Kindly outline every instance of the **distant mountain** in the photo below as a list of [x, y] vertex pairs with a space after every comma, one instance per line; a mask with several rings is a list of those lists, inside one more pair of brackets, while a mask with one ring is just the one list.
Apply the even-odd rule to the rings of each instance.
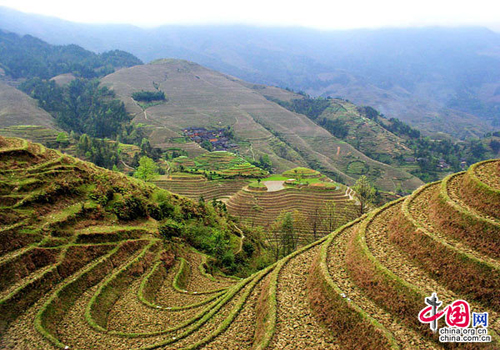
[[79, 46], [73, 44], [61, 46], [52, 45], [30, 35], [21, 36], [0, 30], [0, 66], [3, 70], [5, 75], [15, 79], [36, 77], [48, 79], [57, 75], [71, 73], [79, 77], [92, 78], [106, 75], [113, 72], [117, 68], [134, 66], [143, 63], [139, 59], [127, 52], [116, 50], [106, 52], [99, 54], [86, 50]]
[[396, 117], [429, 133], [442, 132], [461, 137], [479, 136], [500, 126], [500, 35], [484, 28], [421, 28], [333, 31], [322, 31], [300, 28], [271, 28], [240, 26], [166, 26], [144, 29], [128, 25], [97, 25], [79, 24], [42, 16], [26, 14], [5, 8], [0, 8], [0, 22], [3, 28], [17, 33], [34, 35], [55, 44], [67, 44], [74, 43], [99, 52], [116, 48], [133, 53], [145, 61], [166, 57], [186, 59], [251, 82], [303, 90], [314, 96], [339, 96], [351, 100], [357, 104], [371, 105], [390, 117]]
[[[282, 100], [290, 100], [301, 96], [291, 92], [271, 87], [251, 84], [206, 68], [192, 62], [169, 59], [120, 70], [103, 78], [102, 84], [112, 89], [125, 104], [128, 111], [135, 116], [134, 122], [151, 125], [150, 139], [153, 145], [166, 149], [182, 149], [196, 154], [199, 150], [199, 145], [183, 140], [183, 130], [192, 127], [202, 127], [211, 129], [232, 127], [234, 142], [238, 143], [240, 154], [258, 160], [261, 155], [268, 154], [276, 171], [281, 172], [299, 165], [312, 167], [351, 185], [361, 174], [367, 174], [380, 189], [393, 190], [399, 185], [407, 189], [415, 188], [422, 184], [420, 180], [407, 172], [371, 159], [347, 143], [339, 139], [304, 115], [292, 112], [265, 98], [264, 94]], [[149, 105], [139, 105], [132, 97], [133, 93], [141, 91], [163, 91], [167, 97], [166, 101]]]

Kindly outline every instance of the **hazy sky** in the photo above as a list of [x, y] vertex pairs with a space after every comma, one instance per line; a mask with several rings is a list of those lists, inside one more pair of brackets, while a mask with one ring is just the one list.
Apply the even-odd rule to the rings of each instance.
[[363, 0], [297, 1], [249, 0], [245, 1], [233, 0], [165, 0], [161, 1], [143, 0], [129, 2], [125, 0], [118, 1], [96, 0], [77, 1], [65, 0], [0, 0], [0, 6], [6, 6], [27, 12], [53, 16], [77, 22], [104, 23], [127, 23], [143, 26], [153, 26], [161, 24], [179, 24], [234, 23], [264, 25], [303, 26], [324, 29], [344, 29], [368, 27], [442, 25], [483, 25], [500, 31], [500, 0], [418, 0]]

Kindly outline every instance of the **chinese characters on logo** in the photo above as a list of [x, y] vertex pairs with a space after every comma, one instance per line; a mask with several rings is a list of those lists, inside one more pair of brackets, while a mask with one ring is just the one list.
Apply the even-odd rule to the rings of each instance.
[[[440, 337], [439, 338], [441, 342], [487, 342], [491, 341], [491, 336], [487, 333], [488, 321], [488, 312], [481, 313], [471, 312], [469, 303], [463, 300], [457, 300], [440, 310], [443, 303], [439, 301], [435, 292], [431, 297], [424, 298], [427, 306], [420, 311], [418, 317], [420, 322], [429, 324], [432, 331], [437, 333], [438, 327], [438, 320], [444, 316], [447, 326], [439, 330]], [[472, 319], [472, 325], [469, 329], [470, 324]]]

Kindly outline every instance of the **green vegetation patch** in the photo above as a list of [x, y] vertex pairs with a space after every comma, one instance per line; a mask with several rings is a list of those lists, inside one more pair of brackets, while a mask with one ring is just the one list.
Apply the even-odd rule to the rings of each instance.
[[364, 162], [360, 160], [356, 160], [348, 163], [347, 169], [347, 173], [356, 175], [360, 175], [367, 174], [369, 171], [369, 166]]
[[240, 157], [230, 152], [224, 151], [215, 151], [213, 152], [206, 153], [192, 159], [185, 156], [178, 157], [172, 160], [173, 163], [179, 170], [197, 173], [206, 174], [209, 179], [240, 177], [262, 177], [268, 174], [268, 172], [252, 164]]

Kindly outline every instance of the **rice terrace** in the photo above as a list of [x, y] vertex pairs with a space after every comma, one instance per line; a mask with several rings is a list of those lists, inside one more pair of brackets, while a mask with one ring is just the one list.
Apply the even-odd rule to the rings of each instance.
[[[446, 302], [462, 297], [470, 302], [472, 309], [488, 311], [492, 322], [488, 329], [494, 340], [485, 347], [498, 348], [500, 285], [499, 243], [500, 225], [500, 161], [488, 161], [474, 165], [465, 172], [452, 175], [442, 181], [424, 186], [410, 196], [390, 203], [351, 222], [259, 271], [243, 278], [228, 276], [208, 263], [209, 257], [177, 237], [179, 228], [197, 217], [207, 221], [207, 226], [232, 231], [230, 241], [242, 237], [222, 213], [161, 190], [21, 139], [1, 137], [2, 228], [2, 256], [0, 260], [2, 299], [1, 347], [7, 349], [103, 349], [280, 348], [292, 346], [296, 348], [442, 348], [436, 336], [413, 316], [422, 308], [424, 298], [434, 291]], [[158, 226], [161, 215], [169, 218], [168, 225]]]
[[500, 36], [499, 5], [444, 1], [437, 3], [352, 2], [291, 5], [275, 2], [241, 4], [224, 1], [156, 2], [152, 4], [71, 2], [20, 0], [0, 3], [0, 350], [429, 350], [500, 350]]

